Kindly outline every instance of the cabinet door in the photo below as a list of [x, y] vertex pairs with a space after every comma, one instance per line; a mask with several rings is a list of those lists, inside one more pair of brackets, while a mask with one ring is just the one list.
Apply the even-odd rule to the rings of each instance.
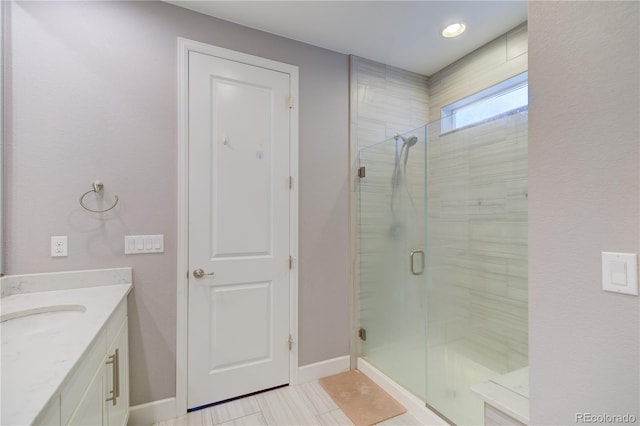
[[103, 426], [105, 415], [104, 408], [104, 374], [105, 368], [99, 368], [81, 399], [70, 419], [67, 425], [74, 426]]
[[126, 425], [128, 420], [129, 400], [129, 380], [128, 357], [128, 321], [125, 319], [112, 344], [108, 351], [107, 355], [112, 362], [106, 365], [105, 378], [106, 383], [105, 400], [111, 398], [115, 395], [115, 400], [106, 401], [106, 424], [113, 426], [122, 426]]

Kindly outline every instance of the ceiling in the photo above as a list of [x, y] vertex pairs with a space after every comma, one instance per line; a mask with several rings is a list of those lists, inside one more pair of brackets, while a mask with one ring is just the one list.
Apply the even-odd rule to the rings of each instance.
[[[169, 3], [246, 26], [342, 53], [355, 55], [425, 75], [430, 75], [523, 22], [527, 19], [527, 1], [289, 1], [190, 1], [174, 0]], [[445, 39], [440, 34], [443, 27], [454, 22], [464, 22], [468, 30], [456, 39]]]

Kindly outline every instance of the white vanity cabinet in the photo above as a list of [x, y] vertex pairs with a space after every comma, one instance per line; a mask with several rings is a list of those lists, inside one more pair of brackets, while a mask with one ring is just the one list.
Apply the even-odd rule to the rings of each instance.
[[127, 424], [129, 412], [129, 380], [127, 298], [133, 287], [131, 267], [6, 276], [0, 278], [0, 309], [5, 319], [0, 324], [0, 339], [2, 343], [0, 354], [2, 364], [0, 410], [0, 425], [45, 425], [49, 426], [74, 425], [90, 426], [95, 425], [123, 426]]
[[70, 377], [62, 387], [60, 392], [54, 397], [36, 420], [35, 424], [81, 426], [122, 426], [127, 425], [129, 406], [128, 331], [128, 323], [126, 315], [126, 298], [116, 309]]
[[[102, 333], [104, 338], [98, 340], [98, 346], [94, 348], [102, 354], [101, 361], [91, 378], [89, 384], [78, 401], [77, 397], [78, 393], [73, 386], [63, 389], [61, 396], [61, 405], [63, 409], [62, 424], [79, 426], [100, 425], [121, 426], [126, 425], [128, 418], [129, 396], [128, 347], [128, 323], [126, 315], [126, 299], [116, 309]], [[65, 421], [66, 407], [74, 407], [71, 415], [68, 421]], [[80, 370], [75, 373], [85, 374]], [[80, 377], [83, 382], [86, 377]]]
[[100, 368], [96, 373], [78, 404], [72, 416], [66, 424], [75, 426], [94, 425], [101, 425], [105, 424], [104, 400], [105, 380], [105, 373], [104, 368]]

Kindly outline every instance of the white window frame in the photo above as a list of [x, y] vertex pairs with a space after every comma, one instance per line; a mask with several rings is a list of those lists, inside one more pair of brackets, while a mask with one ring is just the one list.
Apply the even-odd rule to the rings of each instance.
[[528, 101], [526, 105], [510, 110], [506, 110], [475, 122], [465, 124], [464, 126], [456, 126], [456, 112], [473, 104], [482, 102], [490, 98], [498, 97], [502, 94], [524, 87], [528, 87], [528, 72], [524, 72], [483, 90], [441, 108], [441, 135], [480, 124], [494, 119], [504, 114], [519, 111], [528, 107]]

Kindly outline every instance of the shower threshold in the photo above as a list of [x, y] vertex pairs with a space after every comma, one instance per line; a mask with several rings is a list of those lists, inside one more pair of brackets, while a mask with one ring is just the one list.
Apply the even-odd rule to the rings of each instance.
[[421, 424], [432, 426], [450, 426], [450, 423], [426, 406], [424, 401], [417, 397], [383, 373], [367, 361], [361, 357], [357, 358], [357, 369], [366, 375], [405, 407], [409, 413], [421, 422]]

